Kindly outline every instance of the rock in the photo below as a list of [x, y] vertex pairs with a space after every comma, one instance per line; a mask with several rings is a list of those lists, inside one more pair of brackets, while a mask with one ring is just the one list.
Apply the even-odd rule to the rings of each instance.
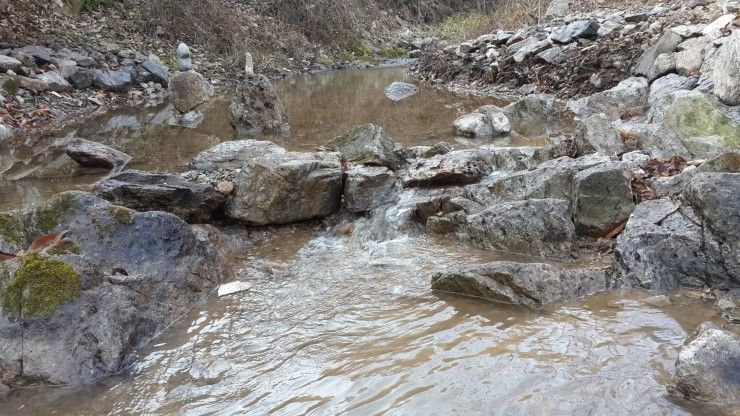
[[662, 127], [674, 132], [691, 154], [700, 157], [712, 156], [730, 150], [740, 148], [740, 125], [729, 118], [727, 109], [718, 102], [716, 98], [710, 95], [696, 91], [680, 91], [667, 95], [652, 106], [652, 120], [661, 122]]
[[516, 63], [522, 63], [527, 58], [532, 55], [535, 55], [543, 51], [551, 46], [547, 40], [539, 40], [535, 37], [531, 37], [511, 46], [509, 50], [512, 54], [512, 47], [514, 47], [513, 58]]
[[488, 152], [478, 149], [470, 149], [453, 151], [443, 155], [438, 155], [431, 158], [418, 160], [404, 172], [401, 179], [404, 186], [413, 187], [456, 185], [468, 184], [479, 180], [491, 171], [491, 167]]
[[198, 127], [203, 121], [206, 115], [197, 110], [192, 110], [185, 113], [180, 113], [174, 114], [168, 121], [169, 126], [176, 126], [193, 129]]
[[737, 16], [734, 14], [728, 13], [730, 14], [725, 14], [719, 17], [708, 25], [706, 25], [702, 31], [702, 34], [706, 36], [713, 36], [716, 32], [720, 31], [725, 28], [733, 22]]
[[548, 95], [538, 94], [527, 96], [507, 106], [502, 109], [509, 121], [511, 126], [511, 130], [523, 136], [535, 137], [548, 134], [548, 125], [554, 112], [554, 97]]
[[503, 147], [493, 146], [481, 146], [480, 149], [490, 151], [490, 157], [494, 171], [503, 172], [511, 172], [535, 169], [538, 165], [553, 158], [549, 148], [537, 147]]
[[39, 92], [44, 92], [48, 90], [48, 85], [40, 79], [34, 78], [24, 77], [19, 77], [19, 82], [20, 88], [32, 91]]
[[254, 159], [264, 157], [270, 155], [283, 154], [287, 151], [280, 146], [268, 141], [246, 140], [240, 140], [238, 141], [227, 141], [219, 144], [198, 154], [191, 163], [191, 167], [196, 170], [206, 172], [220, 170], [227, 170], [232, 171], [240, 168], [246, 163]]
[[627, 164], [631, 168], [640, 168], [647, 162], [652, 158], [647, 154], [641, 151], [632, 151], [622, 155], [621, 160]]
[[613, 88], [593, 95], [580, 100], [581, 104], [572, 103], [570, 106], [581, 118], [585, 118], [595, 114], [603, 113], [611, 120], [617, 120], [627, 115], [643, 112], [648, 103], [648, 94], [649, 90], [647, 78], [633, 77], [621, 82]]
[[154, 173], [131, 170], [110, 176], [95, 185], [94, 193], [117, 205], [121, 205], [140, 211], [163, 211], [172, 213], [189, 222], [197, 223], [209, 221], [224, 205], [226, 198], [208, 185], [189, 182], [177, 175]]
[[651, 104], [655, 102], [659, 97], [681, 90], [690, 90], [697, 86], [697, 77], [686, 77], [673, 73], [675, 74], [669, 74], [657, 79], [651, 84], [648, 101]]
[[84, 89], [92, 87], [95, 81], [96, 75], [96, 71], [86, 68], [75, 66], [70, 66], [62, 68], [62, 74], [75, 89]]
[[401, 101], [414, 95], [418, 92], [418, 87], [412, 84], [407, 83], [403, 82], [393, 82], [390, 86], [386, 88], [384, 92], [387, 97], [393, 101]]
[[565, 55], [562, 48], [558, 46], [554, 46], [540, 53], [536, 56], [546, 62], [553, 65], [557, 65], [562, 63], [565, 59]]
[[616, 21], [612, 20], [606, 20], [601, 24], [597, 33], [597, 37], [605, 37], [610, 36], [619, 30], [623, 28], [622, 24]]
[[485, 249], [499, 250], [536, 256], [554, 258], [566, 258], [570, 256], [575, 233], [569, 201], [554, 199], [532, 199], [525, 201], [517, 201], [491, 205], [481, 211], [468, 214], [463, 211], [458, 211], [442, 216], [433, 216], [427, 219], [427, 229], [435, 233], [455, 236], [460, 240]]
[[616, 128], [605, 114], [601, 113], [589, 117], [584, 120], [582, 129], [576, 137], [576, 142], [580, 154], [585, 154], [595, 152], [610, 156], [623, 153], [627, 149]]
[[150, 73], [152, 77], [154, 82], [158, 83], [164, 87], [168, 87], [170, 77], [168, 69], [163, 65], [154, 61], [154, 60], [150, 58], [141, 63], [141, 67]]
[[723, 153], [701, 164], [696, 170], [698, 172], [713, 173], [711, 172], [720, 173], [740, 173], [740, 153], [736, 152], [726, 152], [728, 153]]
[[[736, 231], [740, 230], [740, 185], [740, 173], [700, 173], [693, 177], [684, 192], [684, 198], [694, 209], [719, 241], [723, 243], [723, 250], [728, 250], [727, 254], [740, 258], [740, 234]], [[735, 278], [740, 284], [740, 276], [735, 268]]]
[[244, 68], [245, 76], [249, 77], [255, 75], [254, 68], [254, 62], [252, 54], [246, 51], [245, 56], [245, 61]]
[[123, 169], [132, 159], [129, 155], [117, 150], [103, 144], [83, 139], [74, 140], [67, 148], [66, 152], [69, 157], [82, 166], [108, 169], [117, 172]]
[[264, 156], [247, 162], [234, 180], [235, 187], [233, 199], [228, 203], [227, 216], [255, 225], [281, 224], [326, 217], [338, 211], [341, 203], [342, 185], [342, 171], [340, 154], [334, 153], [284, 153]]
[[432, 278], [432, 289], [500, 302], [537, 308], [550, 304], [583, 297], [609, 289], [610, 285], [609, 271], [607, 267], [568, 268], [542, 263], [519, 263], [502, 261], [465, 267], [460, 270], [435, 274]]
[[202, 75], [197, 72], [191, 70], [189, 71], [179, 72], [173, 75], [170, 79], [168, 88], [170, 96], [170, 100], [178, 111], [182, 113], [186, 113], [192, 110], [209, 99], [214, 93], [213, 87]]
[[550, 19], [556, 17], [563, 16], [569, 11], [570, 7], [569, 0], [552, 0], [549, 4], [547, 8], [545, 13], [545, 17]]
[[12, 137], [13, 133], [11, 128], [4, 124], [0, 123], [0, 144], [1, 144], [5, 141], [11, 137]]
[[672, 303], [669, 297], [665, 295], [659, 295], [643, 299], [642, 302], [650, 306], [657, 307], [664, 307], [671, 306]]
[[655, 62], [659, 55], [673, 52], [683, 40], [681, 36], [672, 31], [666, 31], [657, 43], [648, 48], [639, 58], [633, 71], [633, 74], [640, 76], [649, 77], [654, 70]]
[[624, 232], [618, 237], [615, 252], [625, 280], [628, 284], [646, 288], [659, 292], [667, 292], [678, 287], [701, 288], [707, 286], [724, 289], [738, 286], [738, 276], [732, 270], [733, 258], [725, 259], [722, 248], [708, 229], [704, 229], [691, 210], [669, 199], [649, 200], [638, 204], [627, 223]]
[[247, 77], [238, 84], [235, 97], [229, 108], [232, 125], [236, 128], [238, 137], [253, 137], [271, 133], [285, 134], [289, 132], [290, 126], [287, 115], [274, 87], [267, 77], [261, 74], [251, 77]]
[[226, 181], [221, 181], [216, 184], [215, 188], [217, 192], [225, 196], [228, 196], [232, 194], [235, 187], [233, 183], [234, 182]]
[[132, 85], [133, 79], [132, 74], [126, 70], [94, 70], [94, 78], [93, 83], [95, 87], [108, 91], [115, 92], [124, 92]]
[[5, 73], [10, 70], [16, 72], [16, 73], [20, 72], [22, 65], [20, 61], [10, 56], [0, 55], [0, 73], [4, 74]]
[[737, 404], [740, 398], [740, 337], [732, 332], [726, 331], [709, 322], [705, 322], [699, 326], [680, 351], [675, 366], [675, 370], [668, 391], [675, 397], [703, 402], [711, 402], [718, 405], [732, 405]]
[[[0, 248], [16, 251], [26, 247], [39, 235], [57, 230], [70, 230], [61, 243], [45, 252], [0, 264], [0, 276], [5, 283], [2, 301], [5, 307], [0, 310], [0, 366], [3, 370], [1, 384], [10, 389], [30, 385], [70, 385], [96, 382], [102, 377], [122, 371], [132, 363], [136, 351], [178, 320], [196, 304], [206, 299], [209, 292], [230, 275], [224, 243], [219, 243], [216, 229], [190, 226], [175, 216], [162, 212], [139, 213], [112, 205], [90, 194], [79, 192], [67, 192], [31, 211], [11, 213], [7, 216], [23, 226], [8, 242], [8, 233], [0, 237]], [[54, 282], [54, 294], [15, 292], [18, 288], [41, 284], [50, 277]], [[18, 313], [16, 305], [23, 305], [23, 314]]]
[[593, 167], [576, 173], [574, 177], [573, 192], [573, 216], [577, 232], [582, 234], [597, 237], [601, 237], [616, 225], [629, 217], [635, 207], [631, 185], [631, 176], [625, 164], [618, 162], [614, 162]]
[[74, 62], [77, 65], [81, 67], [89, 67], [95, 64], [95, 60], [89, 56], [85, 54], [74, 52], [66, 48], [64, 48], [57, 52], [58, 56], [65, 60]]
[[712, 80], [714, 85], [714, 92], [721, 101], [728, 105], [740, 105], [740, 31], [735, 30], [719, 49], [717, 54], [717, 58], [713, 66]]
[[386, 132], [383, 127], [371, 124], [367, 124], [352, 129], [343, 136], [334, 138], [328, 145], [331, 149], [341, 153], [342, 159], [349, 163], [373, 166], [384, 166], [394, 170], [399, 168], [404, 162], [395, 152], [397, 144]]
[[654, 81], [656, 79], [668, 74], [676, 71], [677, 67], [677, 53], [664, 53], [659, 55], [658, 55], [647, 77], [650, 82]]
[[34, 58], [35, 64], [40, 66], [45, 65], [51, 64], [53, 60], [52, 56], [54, 52], [50, 49], [45, 47], [39, 46], [25, 46], [25, 47], [14, 49], [11, 54], [13, 56], [17, 58], [17, 54], [23, 54], [28, 55]]
[[673, 131], [658, 124], [653, 123], [631, 122], [621, 122], [617, 126], [621, 138], [627, 143], [637, 142], [637, 149], [641, 149], [655, 158], [663, 160], [677, 155], [688, 157], [690, 156], [689, 152]]
[[178, 66], [179, 71], [184, 72], [188, 72], [192, 70], [192, 58], [190, 48], [184, 43], [180, 43], [177, 48], [176, 54], [177, 58]]
[[69, 92], [73, 90], [72, 85], [66, 81], [64, 77], [58, 72], [45, 72], [37, 75], [37, 79], [45, 83], [48, 87], [48, 91], [65, 92]]
[[554, 30], [552, 33], [550, 38], [556, 43], [565, 44], [569, 43], [580, 38], [595, 38], [598, 33], [599, 25], [596, 21], [590, 20], [578, 20], [570, 23], [564, 28]]
[[688, 76], [697, 76], [703, 63], [706, 50], [711, 45], [709, 37], [700, 37], [685, 40], [678, 47], [680, 51], [676, 55], [675, 68], [679, 75]]
[[492, 127], [493, 135], [497, 135], [508, 134], [511, 130], [511, 125], [507, 117], [504, 113], [502, 109], [494, 105], [486, 105], [477, 109], [476, 112], [486, 115]]
[[488, 138], [493, 136], [493, 128], [490, 120], [484, 113], [475, 112], [470, 114], [466, 114], [459, 117], [454, 121], [453, 125], [455, 133], [462, 136], [478, 138]]
[[252, 289], [252, 284], [247, 282], [239, 281], [235, 281], [223, 284], [218, 287], [217, 294], [218, 297], [222, 297], [243, 292], [248, 291]]
[[725, 298], [718, 300], [717, 306], [720, 311], [725, 312], [730, 312], [734, 310], [736, 306], [734, 302], [731, 300]]
[[357, 213], [370, 211], [377, 207], [393, 202], [396, 198], [397, 194], [397, 183], [395, 174], [386, 167], [372, 166], [354, 166], [346, 172], [344, 191], [344, 197], [348, 211]]

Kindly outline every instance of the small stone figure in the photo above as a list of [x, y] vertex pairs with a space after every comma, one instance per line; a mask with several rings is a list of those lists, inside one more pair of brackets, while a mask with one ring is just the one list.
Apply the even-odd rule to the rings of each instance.
[[245, 75], [249, 77], [254, 75], [254, 64], [252, 55], [248, 52], [246, 52], [245, 57]]
[[179, 43], [177, 50], [177, 56], [179, 72], [180, 71], [184, 72], [192, 69], [192, 61], [191, 52], [188, 46], [184, 43]]

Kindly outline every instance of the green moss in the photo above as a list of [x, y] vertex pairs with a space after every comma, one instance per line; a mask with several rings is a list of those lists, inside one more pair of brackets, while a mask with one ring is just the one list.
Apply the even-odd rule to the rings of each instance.
[[388, 45], [379, 50], [379, 54], [384, 58], [390, 59], [397, 58], [402, 58], [407, 56], [407, 52], [402, 48], [396, 45]]
[[49, 248], [46, 252], [51, 255], [79, 254], [80, 254], [80, 249], [78, 245], [74, 242], [69, 240], [64, 240], [59, 243], [53, 247]]
[[455, 41], [461, 41], [475, 37], [489, 30], [491, 25], [491, 17], [482, 13], [471, 13], [469, 14], [463, 14], [453, 15], [437, 26], [433, 31], [441, 37]]
[[38, 254], [33, 254], [24, 258], [21, 265], [7, 286], [3, 301], [4, 308], [20, 317], [48, 317], [53, 315], [57, 308], [69, 300], [78, 297], [81, 291], [80, 275], [68, 264], [59, 260], [46, 258]]
[[733, 123], [719, 105], [702, 96], [694, 96], [677, 99], [665, 112], [665, 121], [675, 129], [681, 139], [688, 139], [714, 136], [718, 136], [725, 146], [736, 148], [740, 147], [740, 126]]
[[22, 232], [23, 228], [21, 222], [16, 218], [6, 214], [0, 214], [0, 238], [8, 244], [17, 245], [23, 241], [23, 234]]
[[15, 96], [20, 88], [20, 79], [16, 74], [15, 76], [11, 76], [6, 79], [2, 86], [2, 88], [10, 97]]
[[132, 225], [134, 222], [134, 215], [136, 211], [130, 209], [125, 207], [111, 205], [107, 208], [112, 212], [114, 218], [119, 224], [124, 225]]
[[353, 61], [364, 61], [373, 64], [378, 63], [374, 55], [374, 51], [372, 47], [356, 39], [355, 40], [351, 40], [345, 43], [341, 50], [335, 56], [337, 60], [350, 62]]
[[55, 198], [44, 208], [36, 212], [36, 226], [41, 232], [46, 233], [54, 231], [59, 225], [62, 218], [77, 207], [77, 202], [72, 195], [62, 194]]

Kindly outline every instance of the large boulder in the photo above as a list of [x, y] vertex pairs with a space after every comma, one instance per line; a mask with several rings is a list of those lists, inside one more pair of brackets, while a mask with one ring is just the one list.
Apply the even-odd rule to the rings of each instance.
[[198, 171], [209, 172], [220, 170], [233, 171], [239, 169], [247, 162], [253, 159], [275, 154], [282, 154], [286, 152], [285, 149], [269, 141], [261, 141], [249, 139], [249, 140], [228, 141], [220, 143], [213, 147], [203, 151], [196, 156], [191, 164], [192, 168]]
[[535, 137], [540, 136], [547, 135], [549, 130], [550, 124], [555, 114], [555, 103], [554, 96], [541, 94], [537, 94], [527, 96], [507, 106], [502, 109], [504, 114], [510, 122], [511, 130], [523, 136]]
[[228, 203], [227, 216], [253, 225], [282, 224], [325, 217], [337, 212], [340, 207], [342, 191], [342, 167], [340, 154], [335, 153], [292, 153], [274, 154], [254, 159], [246, 163], [234, 179], [235, 186], [233, 199]]
[[456, 133], [463, 136], [479, 138], [488, 138], [499, 135], [508, 134], [511, 130], [511, 126], [509, 121], [503, 110], [494, 105], [489, 105], [478, 108], [474, 113], [464, 115], [457, 118], [453, 124]]
[[454, 151], [441, 155], [436, 155], [427, 159], [421, 159], [412, 164], [403, 174], [401, 178], [404, 186], [410, 187], [417, 186], [429, 186], [461, 185], [476, 182], [491, 171], [490, 157], [487, 150], [479, 149], [467, 149]]
[[101, 181], [95, 185], [95, 193], [115, 204], [124, 206], [140, 211], [163, 211], [172, 213], [189, 222], [206, 222], [214, 217], [224, 205], [226, 197], [216, 191], [213, 187], [206, 184], [192, 183], [177, 175], [136, 171], [132, 170], [113, 175]]
[[14, 252], [26, 248], [38, 236], [57, 230], [69, 230], [64, 240], [49, 249], [14, 260], [0, 263], [0, 298], [3, 306], [0, 313], [0, 387], [13, 388], [29, 385], [63, 385], [93, 382], [101, 377], [119, 372], [128, 366], [135, 357], [135, 351], [175, 322], [197, 303], [203, 301], [230, 273], [224, 247], [215, 229], [191, 226], [175, 216], [164, 212], [140, 213], [113, 205], [88, 193], [71, 192], [61, 194], [34, 210], [2, 214], [3, 231], [0, 235], [0, 250]]
[[567, 268], [545, 263], [519, 263], [504, 261], [498, 261], [485, 264], [466, 267], [460, 270], [438, 273], [432, 276], [432, 289], [447, 292], [511, 304], [523, 305], [534, 308], [558, 302], [579, 298], [610, 289], [611, 274], [609, 266], [593, 266], [585, 268]]
[[739, 285], [740, 278], [737, 272], [737, 254], [730, 253], [731, 257], [725, 258], [726, 249], [721, 246], [708, 227], [703, 227], [701, 219], [697, 217], [691, 208], [669, 199], [649, 200], [638, 204], [627, 222], [624, 232], [618, 237], [615, 250], [626, 284], [647, 288], [659, 292], [665, 292], [680, 287], [701, 288], [708, 286], [724, 289], [730, 289]]
[[100, 168], [118, 171], [122, 169], [131, 161], [132, 157], [127, 154], [103, 144], [83, 139], [76, 139], [70, 143], [66, 150], [66, 154], [76, 162], [82, 166], [87, 167]]
[[377, 207], [394, 202], [398, 193], [398, 188], [395, 174], [389, 168], [373, 166], [353, 166], [346, 173], [344, 184], [344, 196], [346, 207], [348, 211], [357, 213], [370, 211]]
[[0, 55], [0, 73], [4, 74], [8, 71], [11, 70], [18, 73], [23, 65], [22, 62], [12, 57], [4, 55]]
[[718, 405], [736, 405], [740, 400], [740, 337], [735, 333], [724, 330], [709, 321], [700, 325], [681, 350], [676, 361], [675, 370], [669, 389], [670, 393], [678, 398], [704, 402], [712, 402]]
[[721, 101], [728, 105], [740, 105], [740, 30], [734, 30], [730, 36], [718, 50], [717, 58], [713, 66], [712, 79], [714, 86], [714, 92]]
[[573, 204], [574, 222], [579, 233], [597, 237], [601, 236], [617, 224], [627, 219], [633, 211], [635, 206], [631, 186], [631, 177], [626, 164], [619, 162], [614, 162], [596, 166], [576, 173], [574, 177], [573, 192]]
[[373, 166], [384, 166], [394, 170], [399, 168], [405, 160], [396, 153], [396, 150], [400, 145], [391, 138], [383, 127], [371, 124], [367, 124], [352, 129], [342, 136], [334, 138], [328, 146], [337, 152], [341, 153], [343, 160], [349, 163]]
[[[95, 70], [92, 72], [93, 80], [93, 85], [98, 88], [108, 91], [115, 92], [124, 92], [131, 87], [133, 80], [131, 72], [123, 69], [119, 70]], [[84, 78], [79, 78], [75, 83], [85, 87], [86, 81], [86, 77]], [[80, 77], [90, 74], [86, 71], [81, 71]]]
[[655, 80], [650, 87], [649, 97], [648, 102], [651, 104], [657, 101], [661, 96], [682, 90], [690, 90], [697, 86], [697, 77], [687, 77], [672, 73]]
[[642, 113], [647, 108], [648, 102], [649, 87], [647, 78], [637, 77], [632, 77], [621, 82], [616, 86], [608, 90], [597, 93], [579, 100], [575, 101], [570, 104], [571, 109], [579, 116], [584, 119], [595, 114], [604, 114], [611, 120], [617, 120], [626, 116]]
[[611, 156], [625, 152], [627, 148], [624, 142], [619, 135], [617, 129], [609, 118], [604, 113], [600, 113], [591, 116], [583, 120], [583, 125], [576, 137], [576, 143], [580, 154], [585, 154], [595, 152]]
[[532, 200], [503, 203], [489, 206], [480, 211], [467, 212], [462, 210], [439, 216], [432, 216], [427, 219], [427, 229], [433, 233], [454, 235], [459, 239], [478, 247], [551, 258], [567, 258], [570, 254], [575, 233], [569, 201], [554, 199], [532, 199]]
[[214, 94], [214, 88], [208, 80], [199, 73], [193, 70], [181, 71], [173, 75], [170, 79], [168, 88], [170, 96], [170, 100], [178, 111], [182, 113], [187, 113], [206, 101]]
[[556, 43], [566, 44], [581, 38], [596, 38], [600, 26], [596, 21], [590, 20], [578, 20], [570, 23], [564, 27], [554, 30], [549, 38]]
[[635, 75], [647, 77], [653, 72], [653, 68], [658, 57], [662, 54], [673, 52], [683, 40], [681, 36], [671, 30], [665, 32], [663, 36], [653, 45], [646, 50], [644, 52], [638, 60], [633, 71]]
[[266, 76], [261, 74], [248, 76], [238, 84], [235, 97], [229, 108], [232, 124], [235, 128], [239, 137], [253, 137], [271, 133], [285, 134], [289, 132], [290, 126], [285, 108], [280, 100], [274, 87]]

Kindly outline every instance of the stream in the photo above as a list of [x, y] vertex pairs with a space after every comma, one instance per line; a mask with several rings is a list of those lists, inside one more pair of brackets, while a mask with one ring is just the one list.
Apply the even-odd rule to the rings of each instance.
[[[239, 278], [253, 285], [249, 291], [219, 298], [214, 295], [141, 351], [130, 370], [92, 386], [17, 390], [0, 402], [0, 415], [557, 415], [724, 415], [722, 410], [673, 401], [665, 391], [677, 356], [686, 337], [703, 321], [720, 319], [716, 311], [687, 292], [676, 293], [672, 306], [656, 308], [640, 301], [650, 295], [640, 291], [613, 292], [539, 311], [431, 292], [430, 275], [461, 265], [513, 259], [510, 255], [470, 248], [408, 230], [396, 230], [392, 212], [381, 222], [371, 218], [356, 219], [352, 233], [341, 233], [315, 226], [287, 226], [245, 249]], [[432, 145], [445, 140], [460, 148], [478, 144], [452, 135], [451, 124], [457, 115], [490, 101], [425, 88], [409, 100], [393, 104], [381, 93], [389, 83], [407, 78], [403, 67], [318, 74], [286, 80], [278, 86], [294, 129], [290, 136], [268, 138], [292, 150], [314, 150], [355, 125], [371, 122], [385, 126], [393, 138], [408, 145]], [[66, 189], [84, 189], [104, 174], [68, 166], [58, 149], [72, 136], [93, 139], [116, 146], [134, 157], [132, 169], [179, 171], [199, 152], [233, 136], [227, 114], [228, 96], [213, 102], [202, 125], [195, 129], [168, 126], [169, 109], [123, 110], [64, 132], [40, 145], [17, 150], [0, 163], [0, 210], [28, 206]], [[537, 139], [517, 138], [500, 145], [539, 145]], [[379, 236], [378, 226], [395, 230]]]

